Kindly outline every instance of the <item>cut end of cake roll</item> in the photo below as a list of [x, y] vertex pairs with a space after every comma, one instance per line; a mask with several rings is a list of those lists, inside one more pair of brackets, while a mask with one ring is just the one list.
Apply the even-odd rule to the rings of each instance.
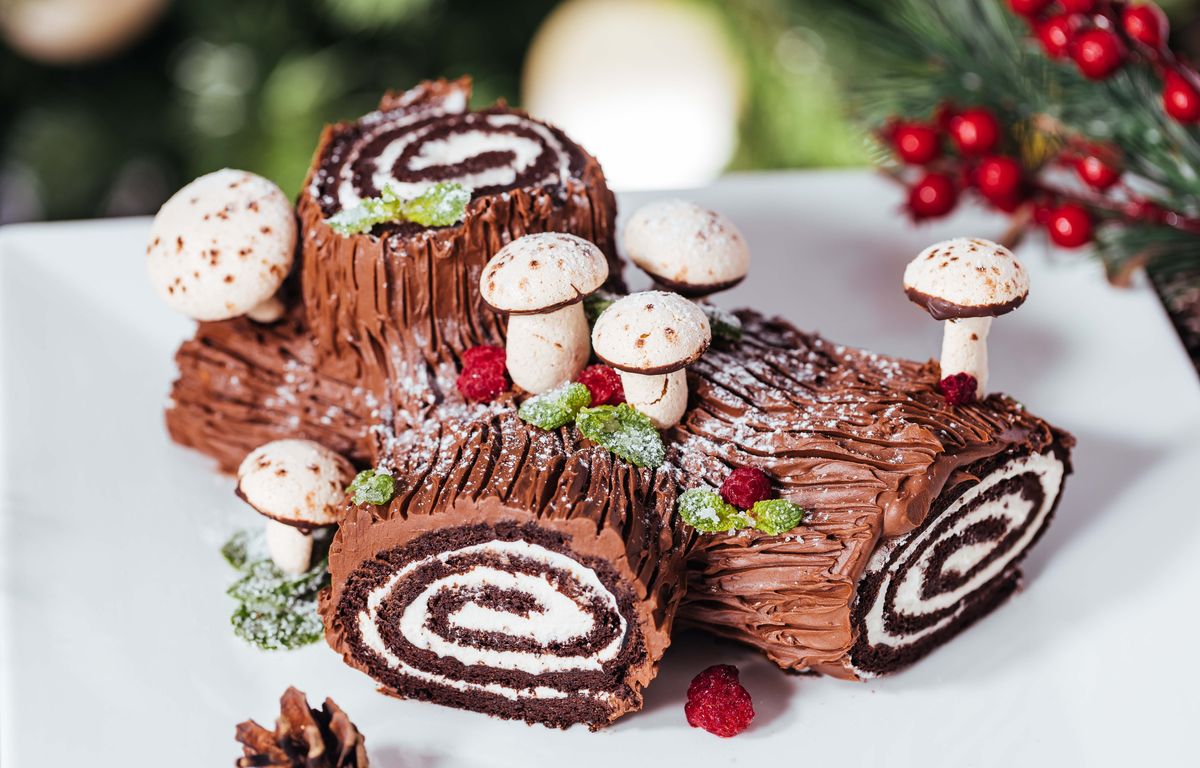
[[1002, 454], [969, 469], [969, 478], [940, 494], [921, 527], [906, 535], [883, 541], [872, 554], [858, 588], [854, 617], [857, 640], [850, 652], [850, 662], [858, 677], [873, 677], [893, 672], [916, 662], [1004, 602], [1020, 586], [1020, 563], [1048, 526], [1070, 467], [1068, 456], [1069, 438], [1061, 435], [1054, 445], [1042, 452], [1021, 451]]
[[614, 461], [607, 452], [577, 444], [560, 433], [535, 430], [506, 414], [446, 449], [458, 458], [450, 471], [396, 472], [401, 490], [387, 507], [353, 507], [343, 522], [330, 550], [331, 588], [321, 601], [330, 645], [351, 665], [374, 678], [385, 693], [560, 728], [581, 724], [597, 729], [642, 706], [642, 688], [652, 680], [669, 640], [672, 619], [681, 594], [682, 548], [671, 527], [674, 487], [652, 472]]

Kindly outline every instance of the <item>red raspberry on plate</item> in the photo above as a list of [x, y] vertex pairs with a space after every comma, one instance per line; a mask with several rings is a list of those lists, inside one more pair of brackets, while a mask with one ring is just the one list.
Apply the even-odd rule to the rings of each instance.
[[506, 353], [504, 348], [499, 346], [483, 345], [470, 348], [464, 351], [462, 355], [463, 370], [478, 366], [498, 363], [502, 368], [506, 361]]
[[500, 393], [510, 389], [510, 384], [503, 366], [490, 363], [466, 367], [456, 380], [456, 387], [466, 400], [474, 402], [492, 402]]
[[587, 387], [591, 395], [591, 406], [608, 405], [617, 405], [626, 402], [621, 379], [617, 371], [606, 365], [598, 364], [587, 367], [579, 373], [575, 380]]
[[938, 391], [942, 393], [948, 405], [955, 406], [971, 403], [976, 400], [977, 380], [973, 375], [963, 372], [953, 374], [942, 379], [937, 386]]
[[689, 725], [701, 728], [723, 738], [735, 736], [745, 730], [754, 718], [754, 711], [750, 693], [740, 684], [738, 668], [730, 665], [714, 665], [706, 669], [694, 678], [688, 689], [685, 713]]
[[748, 467], [738, 467], [725, 479], [720, 488], [720, 494], [725, 501], [740, 509], [746, 510], [751, 508], [756, 502], [769, 499], [772, 495], [771, 480], [759, 469]]

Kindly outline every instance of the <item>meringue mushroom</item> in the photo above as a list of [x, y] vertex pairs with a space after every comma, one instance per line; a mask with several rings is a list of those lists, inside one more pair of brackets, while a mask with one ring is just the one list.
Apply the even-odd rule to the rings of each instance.
[[200, 321], [224, 320], [246, 314], [271, 318], [273, 308], [260, 306], [271, 301], [292, 267], [297, 234], [295, 215], [290, 201], [274, 182], [245, 171], [225, 169], [197, 178], [174, 194], [160, 209], [153, 222], [147, 253], [147, 267], [153, 286], [170, 307]]
[[480, 281], [482, 298], [493, 309], [509, 314], [506, 349], [508, 371], [513, 382], [528, 393], [539, 394], [570, 380], [583, 369], [590, 355], [587, 320], [581, 302], [584, 297], [599, 288], [608, 277], [608, 263], [603, 253], [593, 243], [570, 234], [542, 233], [521, 237], [502, 248], [485, 266]]
[[268, 550], [275, 564], [286, 573], [300, 574], [311, 566], [313, 544], [311, 530], [337, 523], [339, 509], [344, 501], [346, 487], [354, 477], [354, 468], [345, 458], [312, 440], [283, 439], [262, 445], [247, 455], [238, 469], [237, 494], [258, 512], [268, 518], [266, 536]]
[[711, 340], [711, 332], [707, 316], [696, 304], [675, 293], [648, 291], [626, 296], [613, 303], [597, 319], [592, 334], [592, 344], [597, 357], [618, 371], [622, 381], [626, 402], [650, 418], [658, 429], [665, 429], [679, 422], [686, 409], [688, 392], [684, 368], [699, 358], [707, 349]]
[[745, 239], [735, 225], [723, 215], [684, 200], [670, 199], [644, 205], [633, 214], [624, 229], [623, 244], [625, 255], [663, 287], [687, 296], [703, 296], [732, 287], [744, 279], [749, 269], [750, 255]]
[[1027, 297], [1029, 285], [1028, 275], [1010, 250], [992, 241], [975, 238], [957, 238], [935, 244], [922, 251], [907, 267], [904, 274], [904, 288], [909, 299], [925, 309], [935, 320], [946, 320], [941, 357], [941, 376], [945, 377], [961, 372], [973, 375], [977, 382], [976, 397], [985, 395], [988, 376], [986, 340], [993, 317], [1008, 313], [1022, 304]]

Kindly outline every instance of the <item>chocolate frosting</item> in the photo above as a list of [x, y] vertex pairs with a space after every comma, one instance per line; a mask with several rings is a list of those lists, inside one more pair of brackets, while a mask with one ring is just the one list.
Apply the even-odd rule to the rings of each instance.
[[1024, 294], [1007, 302], [993, 304], [963, 305], [924, 293], [906, 285], [905, 292], [910, 301], [922, 307], [937, 321], [977, 317], [996, 317], [1012, 311], [1024, 303], [1028, 295]]

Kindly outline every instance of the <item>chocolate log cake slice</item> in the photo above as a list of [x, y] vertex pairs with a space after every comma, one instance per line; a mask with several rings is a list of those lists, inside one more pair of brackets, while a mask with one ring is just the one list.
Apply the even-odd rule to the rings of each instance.
[[1020, 561], [1046, 528], [1070, 468], [1071, 437], [1047, 424], [1004, 395], [994, 394], [977, 403], [950, 407], [936, 388], [939, 370], [935, 363], [916, 363], [836, 345], [783, 323], [742, 312], [746, 330], [737, 346], [713, 349], [690, 370], [694, 402], [683, 422], [672, 431], [668, 459], [682, 471], [682, 485], [718, 484], [732, 467], [756, 466], [776, 480], [782, 496], [808, 509], [804, 525], [775, 537], [750, 530], [700, 536], [690, 556], [688, 594], [681, 616], [689, 623], [759, 648], [782, 667], [848, 678], [882, 675], [915, 661], [996, 607], [1018, 586]]
[[682, 597], [686, 534], [674, 519], [675, 484], [666, 473], [635, 467], [580, 439], [573, 428], [547, 432], [519, 421], [510, 402], [486, 407], [449, 403], [424, 427], [385, 441], [390, 447], [380, 463], [396, 477], [397, 493], [389, 504], [353, 506], [344, 518], [330, 550], [331, 589], [321, 597], [329, 642], [350, 664], [372, 676], [386, 693], [560, 727], [582, 722], [596, 728], [641, 705], [643, 687], [650, 682], [669, 640], [673, 616]]
[[[482, 111], [467, 111], [471, 83], [464, 80], [429, 82], [405, 93], [385, 95], [378, 110], [350, 123], [334, 125], [325, 130], [297, 205], [301, 226], [303, 294], [320, 369], [336, 379], [355, 382], [384, 400], [402, 389], [414, 365], [457, 364], [457, 354], [474, 345], [503, 341], [503, 319], [487, 308], [476, 288], [485, 263], [505, 244], [525, 234], [550, 231], [567, 232], [595, 243], [609, 257], [611, 275], [620, 276], [613, 239], [615, 202], [597, 162], [559, 130], [502, 104]], [[435, 182], [458, 183], [472, 191], [462, 223], [446, 227], [425, 227], [409, 222], [379, 225], [366, 234], [339, 235], [326, 220], [388, 189], [401, 196], [418, 194]]]

